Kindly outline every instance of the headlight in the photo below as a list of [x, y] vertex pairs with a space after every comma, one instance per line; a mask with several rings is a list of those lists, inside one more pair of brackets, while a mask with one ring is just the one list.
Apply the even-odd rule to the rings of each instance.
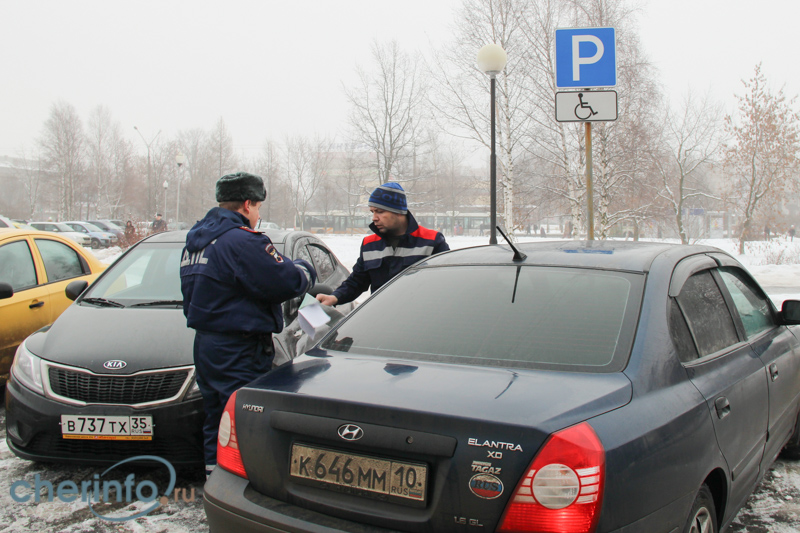
[[26, 349], [26, 342], [22, 342], [18, 348], [12, 366], [12, 372], [15, 379], [28, 388], [40, 394], [44, 395], [41, 370], [41, 359]]

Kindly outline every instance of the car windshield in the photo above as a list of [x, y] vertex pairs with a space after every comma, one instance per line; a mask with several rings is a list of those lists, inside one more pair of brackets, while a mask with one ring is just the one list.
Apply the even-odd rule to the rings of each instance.
[[154, 302], [181, 302], [182, 298], [179, 267], [183, 243], [143, 243], [134, 248], [109, 267], [106, 273], [85, 293], [85, 298], [96, 298], [108, 300], [127, 306], [150, 304]]
[[449, 266], [416, 268], [401, 276], [361, 306], [321, 345], [323, 349], [416, 360], [492, 366], [604, 372], [620, 371], [627, 362], [640, 305], [644, 276], [639, 274], [575, 268], [520, 266]]
[[66, 224], [62, 223], [54, 223], [53, 225], [61, 232], [66, 232], [75, 233], [75, 230]]

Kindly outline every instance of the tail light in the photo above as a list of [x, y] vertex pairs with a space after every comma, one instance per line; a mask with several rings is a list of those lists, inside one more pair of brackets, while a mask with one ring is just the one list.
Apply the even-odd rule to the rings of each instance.
[[236, 391], [230, 397], [221, 417], [218, 435], [217, 454], [217, 465], [228, 471], [246, 479], [248, 478], [241, 458], [236, 431], [235, 416], [235, 409]]
[[498, 532], [586, 533], [593, 532], [598, 523], [604, 487], [605, 452], [596, 434], [588, 423], [584, 422], [553, 434], [533, 460], [527, 472], [512, 495], [502, 517]]

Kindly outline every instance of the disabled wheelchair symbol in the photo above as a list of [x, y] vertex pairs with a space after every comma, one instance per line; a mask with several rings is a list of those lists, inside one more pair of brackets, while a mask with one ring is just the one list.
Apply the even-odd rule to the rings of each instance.
[[597, 114], [588, 103], [583, 101], [583, 93], [578, 93], [579, 100], [579, 104], [576, 105], [574, 112], [575, 116], [581, 120], [585, 120]]

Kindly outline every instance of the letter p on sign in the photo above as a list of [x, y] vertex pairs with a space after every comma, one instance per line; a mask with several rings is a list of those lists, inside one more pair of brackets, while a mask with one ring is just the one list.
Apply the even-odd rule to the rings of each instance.
[[556, 77], [556, 87], [561, 88], [578, 88], [609, 87], [616, 86], [615, 28], [579, 28], [577, 29], [557, 29], [555, 33]]

